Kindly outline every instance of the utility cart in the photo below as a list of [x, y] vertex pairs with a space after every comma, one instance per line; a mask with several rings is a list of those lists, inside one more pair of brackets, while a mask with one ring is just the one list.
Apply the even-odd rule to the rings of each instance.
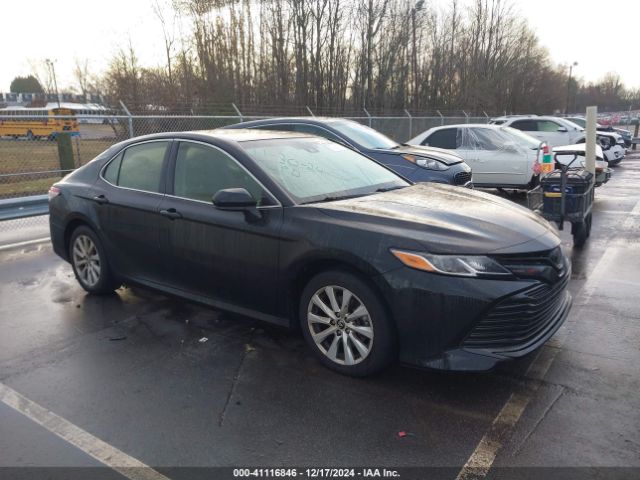
[[[528, 192], [527, 199], [529, 208], [540, 214], [547, 220], [556, 222], [559, 229], [563, 231], [564, 221], [571, 222], [571, 231], [575, 247], [582, 247], [590, 235], [592, 220], [592, 208], [594, 197], [594, 175], [581, 168], [570, 168], [579, 155], [576, 151], [571, 161], [565, 163], [558, 161], [558, 154], [555, 155], [556, 164], [558, 168], [541, 179], [539, 186]], [[567, 157], [566, 152], [562, 156]]]

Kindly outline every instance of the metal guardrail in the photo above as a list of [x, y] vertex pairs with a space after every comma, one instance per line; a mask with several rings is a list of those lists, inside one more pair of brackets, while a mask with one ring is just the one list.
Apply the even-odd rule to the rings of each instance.
[[10, 220], [49, 214], [48, 195], [35, 195], [33, 196], [16, 198], [4, 199], [0, 200], [0, 221]]

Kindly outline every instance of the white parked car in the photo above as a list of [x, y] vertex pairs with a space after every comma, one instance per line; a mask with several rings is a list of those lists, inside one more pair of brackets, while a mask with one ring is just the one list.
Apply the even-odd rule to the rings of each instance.
[[[565, 118], [549, 116], [526, 115], [528, 116], [512, 116], [498, 117], [491, 120], [491, 124], [510, 126], [526, 133], [546, 143], [552, 147], [585, 143], [585, 130], [583, 126]], [[604, 152], [604, 157], [610, 165], [618, 164], [625, 156], [624, 140], [618, 133], [598, 131], [597, 136], [598, 141]]]
[[524, 132], [540, 140], [545, 142], [551, 147], [575, 144], [585, 142], [585, 135], [584, 128], [568, 120], [558, 117], [529, 115], [527, 116], [507, 116], [491, 119], [490, 123], [496, 125], [508, 126]]
[[[586, 144], [582, 143], [580, 144], [556, 147], [553, 150], [555, 161], [566, 165], [569, 164], [571, 168], [586, 168], [585, 152], [586, 148]], [[604, 153], [601, 147], [596, 144], [595, 181], [595, 186], [597, 187], [607, 182], [611, 176], [611, 171], [608, 167], [608, 165], [604, 158]]]
[[481, 124], [459, 124], [432, 128], [408, 141], [407, 144], [434, 147], [455, 151], [472, 168], [474, 185], [479, 187], [502, 188], [531, 188], [537, 182], [538, 176], [534, 170], [535, 162], [542, 162], [542, 156], [548, 147], [542, 142], [518, 130], [504, 126]]

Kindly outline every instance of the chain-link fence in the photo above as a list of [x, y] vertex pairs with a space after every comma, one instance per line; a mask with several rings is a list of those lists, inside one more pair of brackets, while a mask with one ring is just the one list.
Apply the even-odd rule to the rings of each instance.
[[[237, 115], [211, 116], [105, 115], [65, 117], [16, 115], [10, 116], [0, 115], [0, 199], [13, 198], [46, 193], [50, 185], [74, 169], [85, 164], [113, 144], [137, 136], [154, 133], [174, 131], [209, 130], [240, 122], [273, 117], [273, 115], [242, 115], [239, 111]], [[427, 129], [439, 125], [463, 123], [486, 123], [489, 117], [449, 116], [413, 116], [408, 113], [404, 116], [371, 116], [365, 111], [363, 115], [344, 117], [372, 127], [399, 142], [404, 142]], [[72, 117], [79, 123], [69, 131], [64, 132], [58, 127]], [[68, 136], [61, 133], [70, 133], [70, 143]]]

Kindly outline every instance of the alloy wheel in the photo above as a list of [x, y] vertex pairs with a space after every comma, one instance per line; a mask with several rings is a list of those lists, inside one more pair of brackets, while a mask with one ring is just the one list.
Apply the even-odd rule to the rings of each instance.
[[365, 360], [370, 353], [373, 346], [374, 336], [373, 324], [366, 306], [354, 293], [343, 287], [331, 285], [318, 289], [309, 302], [307, 313], [307, 324], [314, 342], [320, 351], [333, 362], [342, 365], [355, 365]]
[[75, 240], [72, 251], [73, 261], [77, 273], [82, 282], [89, 287], [93, 287], [99, 282], [101, 270], [100, 257], [96, 246], [92, 239], [86, 235], [79, 235]]

